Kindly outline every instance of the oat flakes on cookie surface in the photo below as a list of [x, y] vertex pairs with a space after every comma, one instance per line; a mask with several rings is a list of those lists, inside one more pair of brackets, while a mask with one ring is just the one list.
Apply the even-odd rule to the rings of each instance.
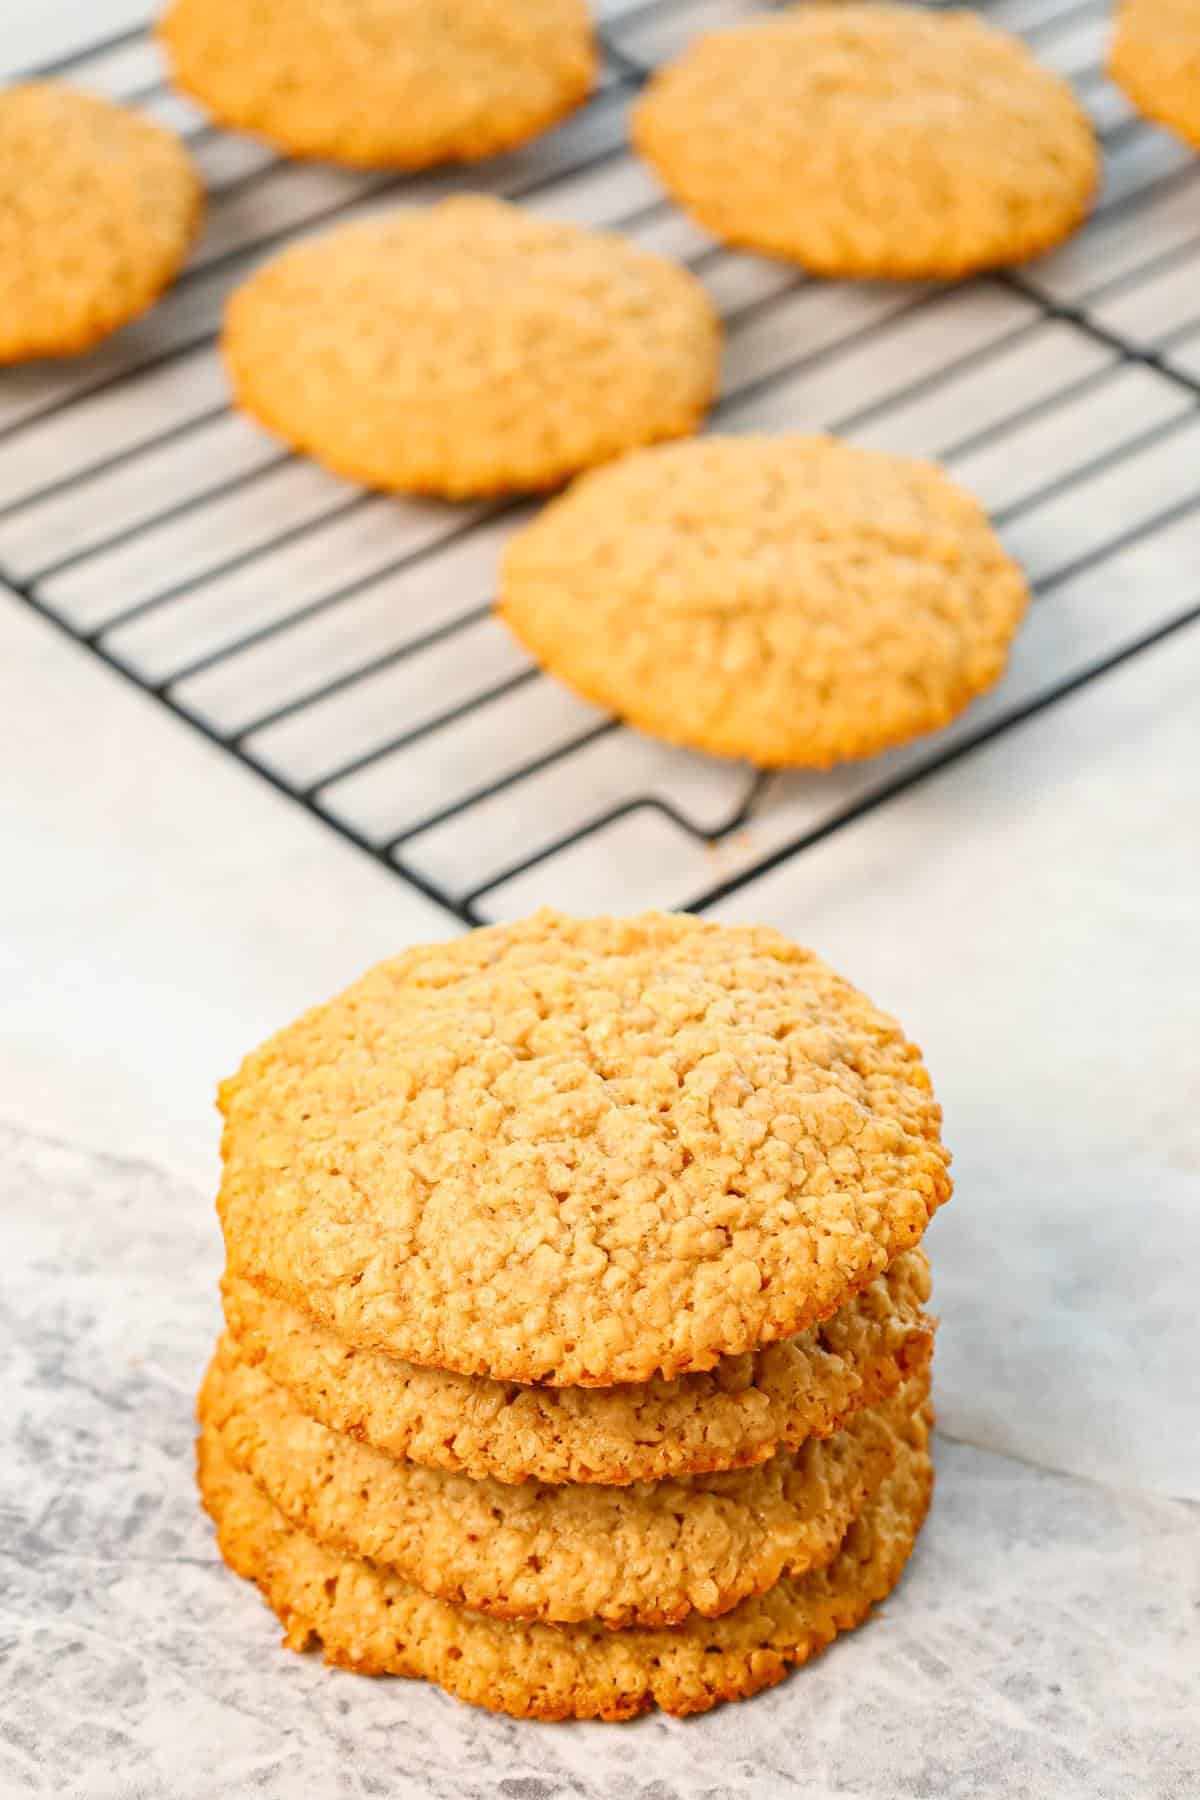
[[671, 192], [706, 228], [727, 241], [798, 261], [817, 274], [860, 277], [951, 278], [982, 268], [1020, 262], [1056, 244], [1079, 225], [1089, 209], [1097, 182], [1098, 158], [1092, 125], [1065, 82], [1036, 61], [1020, 42], [965, 11], [937, 12], [910, 5], [866, 4], [826, 7], [805, 4], [702, 37], [653, 79], [634, 112], [633, 139]]
[[28, 83], [0, 92], [0, 364], [80, 353], [147, 309], [175, 276], [198, 228], [202, 211], [201, 185], [183, 146], [164, 128], [106, 99], [54, 83]]
[[602, 1386], [702, 1370], [828, 1318], [915, 1243], [951, 1189], [937, 1103], [919, 1053], [896, 1024], [812, 954], [766, 928], [724, 927], [677, 915], [585, 920], [545, 912], [395, 957], [267, 1042], [222, 1089], [224, 1172], [218, 1201], [230, 1272], [291, 1301], [349, 1342], [424, 1364], [521, 1382]]
[[1026, 581], [993, 532], [979, 503], [933, 464], [816, 436], [707, 438], [632, 455], [576, 483], [509, 542], [502, 561], [499, 614], [535, 659], [582, 695], [649, 733], [715, 754], [746, 758], [761, 766], [826, 766], [875, 753], [945, 724], [1003, 673], [1010, 641], [1029, 603]]
[[686, 271], [617, 236], [536, 218], [498, 200], [466, 195], [420, 211], [405, 208], [310, 239], [272, 259], [233, 297], [225, 320], [224, 348], [238, 402], [260, 423], [344, 476], [381, 488], [463, 497], [544, 488], [639, 445], [694, 431], [715, 391], [720, 325], [702, 286]]
[[583, 101], [596, 79], [596, 56], [586, 0], [245, 0], [174, 0], [158, 28], [177, 83], [226, 125], [258, 133], [293, 156], [325, 158], [351, 165], [417, 168], [448, 161], [474, 161], [517, 146], [555, 123]]
[[1171, 129], [1200, 149], [1200, 0], [1122, 0], [1117, 9], [1115, 29], [1109, 57], [1109, 73], [1142, 114]]
[[673, 1714], [695, 1713], [769, 1687], [860, 1621], [897, 1585], [927, 1509], [932, 1486], [928, 1407], [913, 1414], [897, 1452], [896, 1466], [851, 1527], [837, 1556], [823, 1569], [783, 1580], [714, 1621], [695, 1615], [677, 1627], [610, 1630], [601, 1624], [556, 1625], [503, 1621], [431, 1597], [375, 1564], [328, 1549], [284, 1519], [256, 1483], [228, 1460], [215, 1433], [206, 1428], [199, 1441], [199, 1477], [204, 1504], [216, 1523], [220, 1548], [231, 1569], [256, 1583], [285, 1628], [285, 1643], [298, 1651], [321, 1639], [327, 1662], [369, 1673], [428, 1678], [471, 1703], [525, 1717], [627, 1719], [656, 1705]]
[[372, 1561], [433, 1596], [501, 1618], [575, 1623], [596, 1619], [611, 1627], [678, 1624], [693, 1612], [714, 1618], [786, 1575], [799, 1575], [832, 1561], [848, 1529], [891, 1468], [913, 1412], [929, 1397], [927, 1370], [880, 1407], [860, 1411], [844, 1430], [778, 1455], [754, 1469], [614, 1487], [591, 1484], [507, 1484], [424, 1468], [328, 1430], [299, 1411], [284, 1390], [242, 1360], [228, 1337], [219, 1346], [201, 1393], [200, 1416], [233, 1464], [252, 1476], [289, 1522], [328, 1547]]
[[935, 1322], [923, 1309], [931, 1297], [928, 1261], [919, 1248], [898, 1256], [887, 1271], [820, 1325], [740, 1356], [723, 1358], [708, 1372], [605, 1388], [560, 1388], [495, 1381], [422, 1366], [345, 1343], [296, 1305], [275, 1298], [245, 1279], [227, 1277], [223, 1285], [226, 1317], [240, 1354], [288, 1391], [296, 1406], [331, 1430], [426, 1466], [509, 1482], [580, 1482], [619, 1485], [756, 1465], [813, 1437], [828, 1436], [865, 1407], [879, 1404], [930, 1363]]

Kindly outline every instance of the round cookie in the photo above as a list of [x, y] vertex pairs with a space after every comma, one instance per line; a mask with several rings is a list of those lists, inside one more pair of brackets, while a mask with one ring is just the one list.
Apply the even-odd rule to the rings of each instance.
[[927, 1412], [914, 1417], [893, 1471], [850, 1529], [840, 1552], [825, 1569], [782, 1581], [714, 1621], [694, 1616], [675, 1628], [633, 1628], [615, 1633], [594, 1622], [567, 1626], [501, 1621], [433, 1598], [374, 1565], [327, 1549], [289, 1525], [250, 1477], [233, 1468], [210, 1432], [201, 1436], [198, 1451], [200, 1489], [228, 1566], [255, 1582], [285, 1627], [285, 1643], [299, 1651], [319, 1637], [327, 1662], [372, 1674], [388, 1673], [433, 1680], [464, 1700], [520, 1717], [625, 1719], [656, 1705], [673, 1714], [695, 1713], [769, 1687], [862, 1619], [897, 1584], [927, 1510], [932, 1484]]
[[851, 1522], [894, 1464], [898, 1434], [930, 1390], [927, 1372], [878, 1409], [861, 1410], [845, 1429], [751, 1469], [625, 1486], [510, 1484], [427, 1469], [339, 1435], [301, 1413], [283, 1389], [239, 1359], [231, 1339], [221, 1342], [201, 1390], [199, 1414], [234, 1466], [251, 1475], [282, 1514], [300, 1530], [330, 1548], [372, 1561], [427, 1593], [502, 1618], [579, 1622], [595, 1618], [610, 1627], [677, 1624], [693, 1612], [714, 1618], [786, 1575], [801, 1575], [832, 1560]]
[[184, 149], [169, 131], [103, 98], [55, 84], [31, 83], [0, 92], [0, 364], [80, 353], [147, 309], [176, 274], [199, 225], [202, 209], [201, 185]]
[[596, 57], [586, 0], [287, 0], [174, 0], [159, 28], [176, 82], [225, 124], [258, 133], [293, 156], [325, 158], [350, 165], [416, 168], [448, 161], [473, 161], [515, 147], [558, 121], [585, 98], [595, 81]]
[[1200, 149], [1200, 0], [1120, 0], [1109, 60], [1109, 72], [1136, 107], [1146, 116], [1172, 129]]
[[344, 476], [378, 487], [458, 498], [548, 487], [638, 445], [691, 433], [708, 407], [718, 375], [719, 323], [701, 285], [684, 270], [614, 235], [541, 220], [495, 199], [457, 197], [424, 211], [402, 209], [339, 229], [284, 251], [236, 293], [225, 316], [224, 349], [238, 401], [260, 423]]
[[651, 734], [716, 754], [746, 758], [760, 766], [825, 766], [870, 755], [945, 724], [1003, 673], [1009, 644], [1030, 598], [1024, 579], [995, 536], [979, 503], [932, 464], [819, 437], [704, 439], [635, 454], [576, 483], [509, 541], [503, 557], [498, 605], [501, 617], [538, 662], [581, 694]]
[[1036, 62], [1022, 44], [966, 11], [936, 12], [909, 5], [857, 4], [834, 8], [805, 5], [702, 37], [651, 82], [633, 115], [633, 139], [675, 198], [715, 235], [728, 241], [798, 261], [817, 274], [863, 277], [956, 277], [977, 269], [1023, 261], [1060, 241], [1084, 219], [1096, 188], [1098, 157], [1091, 124], [1065, 81]]
[[225, 1313], [240, 1355], [286, 1389], [297, 1406], [332, 1430], [428, 1467], [510, 1482], [586, 1482], [618, 1485], [755, 1465], [812, 1437], [827, 1437], [860, 1409], [889, 1398], [906, 1378], [929, 1366], [935, 1322], [921, 1310], [931, 1294], [927, 1260], [921, 1250], [899, 1255], [888, 1270], [826, 1321], [757, 1351], [723, 1359], [709, 1372], [603, 1389], [524, 1386], [415, 1365], [385, 1354], [353, 1348], [289, 1303], [273, 1299], [249, 1282], [228, 1277], [223, 1285]]
[[951, 1189], [938, 1109], [921, 1057], [896, 1024], [810, 953], [767, 928], [724, 927], [677, 915], [582, 920], [547, 911], [398, 956], [269, 1040], [221, 1090], [224, 1171], [218, 1200], [231, 1276], [251, 1278], [351, 1343], [428, 1365], [521, 1382], [605, 1386], [700, 1370], [827, 1319], [915, 1243]]

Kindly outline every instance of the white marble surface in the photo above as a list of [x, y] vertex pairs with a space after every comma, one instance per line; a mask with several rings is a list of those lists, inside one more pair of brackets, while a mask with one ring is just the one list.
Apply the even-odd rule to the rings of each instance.
[[[766, 919], [814, 944], [902, 1018], [925, 1048], [946, 1108], [959, 1195], [930, 1233], [943, 1326], [938, 1354], [939, 1488], [932, 1520], [901, 1590], [868, 1628], [770, 1695], [684, 1725], [655, 1718], [629, 1727], [540, 1727], [493, 1719], [413, 1684], [365, 1682], [282, 1652], [271, 1617], [220, 1565], [191, 1487], [191, 1398], [216, 1324], [213, 1085], [265, 1031], [403, 943], [453, 930], [452, 922], [64, 641], [0, 588], [0, 1700], [0, 1791], [122, 1800], [375, 1794], [528, 1800], [710, 1800], [804, 1793], [811, 1800], [1194, 1800], [1200, 1793], [1200, 1388], [1194, 1359], [1195, 1272], [1200, 1260], [1200, 1131], [1195, 1034], [1200, 975], [1200, 626], [1195, 626], [757, 882], [718, 909], [721, 917]], [[132, 0], [8, 0], [0, 66], [15, 67], [142, 14]]]

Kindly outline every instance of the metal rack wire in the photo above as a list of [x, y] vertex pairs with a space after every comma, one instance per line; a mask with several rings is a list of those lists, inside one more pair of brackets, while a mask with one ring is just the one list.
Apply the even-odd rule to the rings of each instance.
[[[988, 16], [1027, 35], [1041, 58], [1073, 78], [1105, 138], [1107, 181], [1096, 216], [1080, 238], [1035, 266], [947, 288], [812, 282], [788, 267], [723, 249], [678, 214], [626, 147], [625, 106], [651, 67], [701, 28], [755, 9], [736, 0], [612, 0], [600, 9], [606, 76], [588, 107], [542, 141], [479, 168], [402, 178], [286, 163], [260, 144], [216, 130], [167, 89], [151, 39], [137, 31], [89, 47], [47, 70], [131, 101], [184, 133], [210, 185], [210, 226], [183, 278], [154, 312], [81, 363], [0, 376], [0, 572], [12, 591], [95, 656], [362, 850], [469, 922], [512, 916], [543, 900], [585, 909], [708, 905], [1200, 618], [1200, 166], [1184, 147], [1134, 116], [1100, 73], [1107, 8], [1093, 0], [993, 0]], [[726, 375], [716, 414], [723, 430], [837, 429], [856, 441], [938, 456], [984, 499], [1033, 581], [1036, 600], [1005, 681], [952, 727], [915, 746], [825, 775], [765, 775], [654, 743], [577, 701], [531, 665], [489, 614], [489, 582], [500, 542], [531, 509], [525, 503], [460, 507], [367, 494], [286, 452], [230, 410], [214, 341], [224, 297], [264, 252], [294, 234], [395, 201], [421, 202], [459, 188], [486, 188], [553, 215], [618, 229], [690, 265], [708, 285], [727, 323]]]

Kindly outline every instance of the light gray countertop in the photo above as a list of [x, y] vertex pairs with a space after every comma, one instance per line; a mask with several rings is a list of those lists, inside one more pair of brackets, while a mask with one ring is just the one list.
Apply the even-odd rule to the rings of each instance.
[[[946, 1112], [958, 1193], [929, 1233], [937, 1312], [938, 1488], [930, 1521], [902, 1587], [869, 1625], [769, 1694], [693, 1721], [542, 1727], [485, 1715], [418, 1684], [358, 1679], [280, 1650], [277, 1622], [220, 1563], [192, 1487], [192, 1398], [218, 1323], [214, 1085], [265, 1032], [407, 942], [453, 933], [456, 922], [101, 666], [0, 587], [0, 1791], [117, 1800], [385, 1795], [522, 1800], [774, 1800], [1194, 1800], [1200, 1793], [1200, 1394], [1195, 1351], [1200, 1232], [1200, 931], [1200, 622], [1190, 624], [719, 901], [712, 916], [767, 921], [811, 944], [902, 1020], [924, 1049]], [[1163, 534], [1135, 573], [1069, 582], [1073, 606], [1031, 618], [999, 706], [1084, 626], [1119, 627], [1123, 609], [1195, 600], [1193, 541]], [[664, 838], [631, 835], [588, 862], [559, 863], [498, 893], [497, 913], [544, 899], [656, 898]], [[13, 66], [130, 19], [129, 2], [19, 4], [5, 56]], [[1084, 488], [1076, 509], [1038, 510], [1021, 553], [1066, 560], [1111, 501]], [[1195, 477], [1193, 427], [1167, 422], [1139, 468], [1138, 506]], [[812, 794], [801, 780], [769, 793], [745, 840], [768, 851], [794, 834]], [[67, 607], [146, 574], [119, 558], [77, 569]], [[1064, 17], [1061, 55], [1094, 51], [1099, 11], [1044, 4]], [[448, 869], [509, 828], [503, 819], [435, 852]], [[1024, 465], [999, 452], [979, 475], [1016, 492]], [[709, 772], [678, 757], [659, 772], [700, 792]], [[1007, 331], [1010, 297], [970, 329]], [[34, 512], [29, 532], [62, 530], [58, 512]], [[1020, 341], [1060, 354], [1041, 326]], [[1157, 399], [1141, 368], [1133, 405]], [[1040, 454], [1074, 454], [1063, 432]]]

